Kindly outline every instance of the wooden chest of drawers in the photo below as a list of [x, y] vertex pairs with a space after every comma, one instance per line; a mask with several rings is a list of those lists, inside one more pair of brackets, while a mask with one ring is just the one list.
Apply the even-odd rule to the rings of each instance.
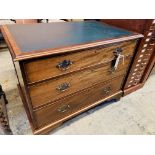
[[9, 47], [13, 60], [19, 83], [18, 85], [27, 114], [34, 134], [44, 134], [62, 123], [66, 120], [82, 112], [95, 106], [104, 101], [111, 99], [119, 99], [122, 94], [122, 88], [129, 67], [135, 54], [134, 50], [136, 46], [138, 38], [142, 37], [142, 35], [120, 29], [96, 22], [72, 22], [70, 23], [35, 24], [4, 26], [3, 25], [2, 32]]

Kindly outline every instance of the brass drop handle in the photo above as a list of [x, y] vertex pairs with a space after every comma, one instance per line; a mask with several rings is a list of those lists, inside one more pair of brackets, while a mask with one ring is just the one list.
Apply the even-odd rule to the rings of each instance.
[[70, 109], [70, 105], [68, 104], [69, 105], [64, 105], [60, 107], [57, 109], [58, 111], [63, 113]]
[[111, 87], [109, 86], [107, 87], [103, 90], [105, 94], [109, 94], [111, 90]]
[[63, 83], [59, 85], [56, 89], [61, 92], [63, 92], [67, 90], [70, 86], [70, 83]]
[[64, 71], [68, 69], [69, 69], [69, 67], [74, 63], [70, 60], [64, 60], [61, 62], [57, 64], [59, 65], [55, 66], [61, 70], [65, 70]]

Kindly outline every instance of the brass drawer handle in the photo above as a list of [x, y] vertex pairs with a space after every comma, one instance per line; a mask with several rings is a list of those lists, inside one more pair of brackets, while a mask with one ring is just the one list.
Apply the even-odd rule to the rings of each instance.
[[111, 90], [111, 86], [107, 86], [109, 87], [107, 87], [102, 91], [106, 94], [109, 94]]
[[68, 83], [62, 83], [64, 84], [60, 84], [56, 89], [61, 92], [63, 92], [67, 90], [70, 86], [70, 84]]
[[70, 109], [70, 105], [64, 105], [62, 106], [57, 109], [58, 111], [63, 113]]
[[70, 68], [70, 66], [74, 63], [72, 61], [68, 60], [63, 60], [63, 61], [59, 63], [56, 67], [60, 69], [61, 70], [66, 70]]

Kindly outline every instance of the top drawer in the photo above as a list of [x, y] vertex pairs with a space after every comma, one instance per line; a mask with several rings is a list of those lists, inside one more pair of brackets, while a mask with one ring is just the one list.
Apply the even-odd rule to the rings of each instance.
[[110, 61], [115, 58], [114, 57], [114, 53], [116, 49], [121, 48], [122, 50], [122, 54], [127, 55], [131, 55], [134, 51], [135, 46], [137, 41], [133, 40], [132, 41], [122, 42], [117, 44], [113, 44], [105, 47], [98, 47], [90, 49], [83, 50], [67, 54], [63, 54], [49, 57], [30, 60], [25, 61], [24, 65], [25, 69], [26, 77], [28, 84], [33, 83], [41, 81], [57, 76], [71, 72], [85, 68], [89, 66], [93, 66], [93, 65], [105, 62]]

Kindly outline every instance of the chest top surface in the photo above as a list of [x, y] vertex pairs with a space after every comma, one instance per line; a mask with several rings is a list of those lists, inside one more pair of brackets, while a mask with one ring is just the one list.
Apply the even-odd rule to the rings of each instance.
[[87, 47], [91, 47], [91, 45], [95, 45], [110, 41], [110, 40], [123, 38], [132, 37], [136, 38], [140, 37], [139, 35], [129, 31], [114, 27], [101, 23], [93, 21], [88, 21], [86, 22], [64, 22], [58, 23], [36, 24], [19, 24], [4, 26], [2, 29], [3, 34], [4, 34], [13, 50], [13, 55], [15, 59], [25, 59], [29, 57], [33, 57], [41, 55], [47, 55], [55, 53], [59, 53], [61, 51], [63, 52], [69, 48], [73, 48], [77, 49], [81, 47], [85, 48]]

